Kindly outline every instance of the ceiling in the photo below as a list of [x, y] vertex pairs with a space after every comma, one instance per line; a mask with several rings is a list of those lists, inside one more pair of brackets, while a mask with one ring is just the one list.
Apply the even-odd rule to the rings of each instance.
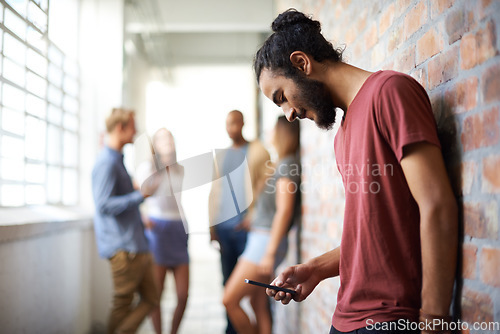
[[189, 63], [233, 63], [250, 62], [256, 50], [270, 32], [270, 26], [274, 15], [273, 0], [125, 0], [125, 48], [127, 56], [140, 54], [153, 66], [164, 68]]

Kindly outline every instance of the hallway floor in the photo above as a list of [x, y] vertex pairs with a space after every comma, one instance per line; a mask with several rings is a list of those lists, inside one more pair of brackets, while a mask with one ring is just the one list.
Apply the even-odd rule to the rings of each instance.
[[[190, 286], [189, 297], [187, 307], [179, 330], [179, 334], [194, 334], [202, 333], [221, 334], [225, 331], [226, 321], [224, 309], [221, 301], [223, 292], [222, 285], [222, 278], [219, 253], [215, 248], [210, 245], [208, 232], [205, 234], [189, 234], [190, 271]], [[170, 329], [171, 316], [175, 307], [176, 301], [174, 286], [175, 282], [171, 273], [168, 273], [162, 298], [163, 333], [169, 333]], [[139, 334], [155, 334], [151, 321], [148, 317], [138, 331]]]

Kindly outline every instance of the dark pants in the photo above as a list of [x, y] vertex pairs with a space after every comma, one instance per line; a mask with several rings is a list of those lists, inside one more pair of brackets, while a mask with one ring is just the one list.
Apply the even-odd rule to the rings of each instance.
[[[403, 330], [377, 330], [373, 328], [371, 329], [366, 328], [368, 327], [361, 328], [353, 331], [347, 332], [343, 332], [339, 331], [332, 326], [330, 330], [329, 334], [420, 334], [420, 330], [409, 330], [411, 329]], [[383, 328], [382, 326], [378, 326], [376, 327]], [[387, 328], [391, 328], [392, 327], [387, 326]], [[398, 326], [394, 326], [395, 329]]]
[[[221, 249], [221, 261], [223, 277], [223, 284], [225, 285], [235, 266], [239, 257], [244, 250], [246, 243], [247, 235], [247, 231], [224, 228], [217, 228], [216, 231]], [[227, 319], [228, 323], [226, 330], [226, 334], [236, 334], [236, 333], [228, 317]]]

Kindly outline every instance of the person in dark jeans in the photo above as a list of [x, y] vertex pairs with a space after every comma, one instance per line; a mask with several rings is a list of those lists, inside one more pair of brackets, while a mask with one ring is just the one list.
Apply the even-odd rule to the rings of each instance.
[[[236, 109], [228, 113], [226, 120], [226, 130], [233, 144], [227, 149], [218, 151], [216, 155], [216, 179], [228, 181], [222, 186], [223, 182], [214, 182], [209, 197], [210, 239], [219, 243], [223, 278], [224, 287], [246, 245], [247, 234], [250, 226], [250, 218], [252, 214], [253, 204], [263, 185], [269, 167], [267, 163], [270, 159], [270, 155], [258, 140], [248, 142], [243, 136], [242, 131], [244, 124], [243, 114]], [[236, 333], [228, 317], [228, 324], [225, 333], [232, 334]], [[248, 168], [242, 168], [247, 164]]]

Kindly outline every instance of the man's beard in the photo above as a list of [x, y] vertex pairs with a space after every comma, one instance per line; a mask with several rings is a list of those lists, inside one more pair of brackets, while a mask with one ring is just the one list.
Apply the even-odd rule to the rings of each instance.
[[299, 73], [292, 78], [297, 85], [299, 93], [297, 97], [303, 107], [301, 111], [303, 115], [307, 108], [316, 114], [315, 122], [318, 127], [327, 130], [331, 130], [335, 122], [336, 114], [335, 105], [325, 84], [316, 80], [310, 79]]

